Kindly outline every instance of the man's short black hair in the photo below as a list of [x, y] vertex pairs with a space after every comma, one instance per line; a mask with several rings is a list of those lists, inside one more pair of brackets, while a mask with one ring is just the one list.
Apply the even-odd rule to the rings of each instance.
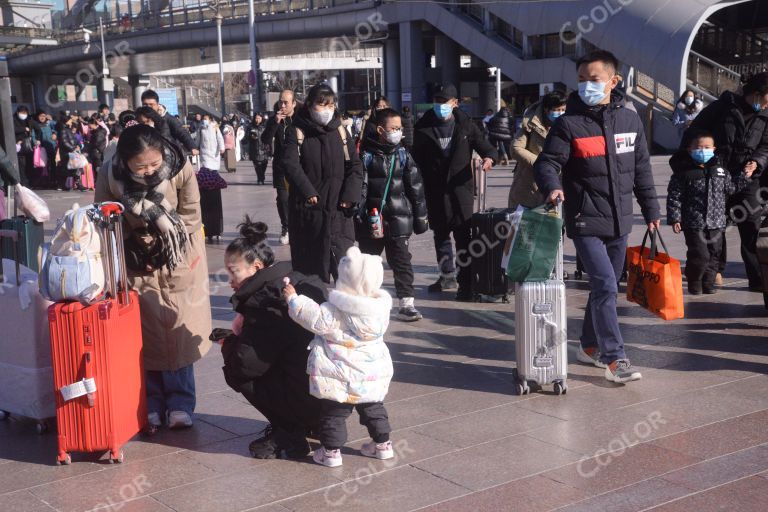
[[146, 100], [154, 100], [154, 101], [159, 103], [159, 97], [157, 93], [153, 90], [149, 89], [145, 91], [144, 91], [141, 96], [141, 101], [143, 102]]
[[544, 108], [548, 110], [552, 110], [562, 106], [566, 104], [567, 99], [564, 93], [557, 91], [553, 91], [543, 96], [542, 103]]
[[389, 119], [397, 117], [401, 117], [401, 114], [397, 111], [391, 108], [387, 108], [376, 111], [374, 121], [377, 126], [383, 126]]
[[110, 109], [110, 107], [106, 104], [100, 104], [98, 110], [100, 112], [105, 109]]
[[582, 65], [589, 64], [596, 62], [602, 62], [605, 66], [610, 67], [616, 72], [619, 70], [619, 61], [612, 53], [604, 50], [596, 50], [580, 58], [577, 62], [576, 66], [578, 70]]
[[756, 93], [761, 96], [768, 94], [768, 72], [762, 72], [750, 77], [742, 89], [745, 96], [751, 94]]
[[22, 105], [18, 107], [16, 112], [19, 113], [23, 113], [21, 112], [27, 113], [29, 112], [28, 108], [26, 106]]

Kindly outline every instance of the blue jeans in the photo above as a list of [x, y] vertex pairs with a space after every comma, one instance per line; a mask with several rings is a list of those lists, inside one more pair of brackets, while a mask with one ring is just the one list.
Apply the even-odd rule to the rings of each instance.
[[167, 411], [183, 411], [192, 416], [196, 405], [195, 382], [192, 364], [174, 371], [146, 371], [147, 403], [149, 413], [158, 413], [163, 419]]
[[622, 273], [626, 255], [627, 235], [618, 238], [582, 237], [574, 237], [573, 241], [584, 268], [589, 276], [590, 290], [582, 329], [581, 344], [583, 348], [598, 348], [601, 354], [601, 361], [607, 363], [626, 358], [623, 339], [621, 333], [616, 310], [617, 304], [618, 282]]

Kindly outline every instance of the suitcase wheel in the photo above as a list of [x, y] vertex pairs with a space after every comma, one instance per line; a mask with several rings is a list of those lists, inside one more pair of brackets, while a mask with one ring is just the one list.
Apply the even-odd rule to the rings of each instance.
[[10, 413], [6, 411], [0, 410], [0, 420], [6, 420], [10, 417]]
[[110, 453], [110, 462], [111, 464], [124, 462], [124, 458], [125, 459], [123, 450], [120, 450], [118, 454], [117, 455], [114, 451]]
[[567, 384], [563, 381], [556, 381], [554, 384], [554, 391], [555, 395], [563, 395], [567, 393], [568, 388]]
[[583, 278], [583, 272], [580, 270], [576, 270], [574, 273], [574, 279], [578, 280], [582, 280]]
[[64, 458], [63, 457], [62, 459], [60, 455], [56, 462], [60, 465], [70, 465], [72, 461], [71, 456], [69, 453], [65, 453]]

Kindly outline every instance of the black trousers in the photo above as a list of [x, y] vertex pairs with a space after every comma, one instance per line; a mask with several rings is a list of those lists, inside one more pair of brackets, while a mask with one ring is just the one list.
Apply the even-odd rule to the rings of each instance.
[[[758, 235], [762, 220], [762, 202], [759, 192], [759, 182], [754, 180], [748, 189], [731, 197], [728, 202], [728, 207], [731, 219], [737, 226], [740, 237], [740, 246], [741, 254], [750, 287], [762, 287], [762, 280], [760, 266], [756, 252], [756, 246]], [[723, 238], [718, 269], [721, 273], [725, 268], [726, 259], [725, 240]]]
[[409, 239], [404, 237], [398, 238], [389, 238], [373, 239], [365, 237], [360, 237], [357, 242], [362, 253], [374, 255], [381, 255], [382, 251], [386, 251], [386, 261], [393, 271], [397, 298], [414, 297], [414, 292], [413, 284], [414, 280], [414, 275], [411, 262], [412, 256], [409, 250]]
[[257, 180], [261, 183], [265, 182], [266, 176], [266, 171], [268, 162], [267, 160], [261, 161], [254, 160], [253, 163], [257, 176]]
[[687, 247], [687, 259], [685, 269], [685, 274], [689, 285], [710, 287], [714, 287], [715, 277], [718, 271], [724, 236], [724, 229], [712, 229], [708, 230], [684, 230], [684, 235]]
[[275, 187], [276, 191], [276, 201], [277, 209], [283, 231], [288, 231], [289, 207], [289, 193], [287, 189], [283, 187]]
[[377, 443], [382, 443], [388, 441], [391, 430], [387, 412], [382, 402], [367, 403], [354, 405], [350, 404], [344, 404], [329, 400], [321, 400], [321, 414], [318, 432], [319, 440], [324, 448], [331, 450], [341, 448], [347, 441], [347, 433], [346, 420], [351, 414], [353, 409], [358, 411], [360, 424], [366, 427], [371, 438]]
[[[437, 260], [442, 274], [455, 273], [458, 266], [457, 280], [460, 289], [469, 291], [471, 287], [472, 276], [471, 271], [471, 256], [468, 249], [471, 238], [471, 222], [467, 221], [451, 229], [445, 226], [440, 226], [433, 228], [433, 233]], [[455, 242], [456, 251], [454, 254], [451, 233]]]
[[238, 390], [268, 421], [274, 428], [304, 436], [308, 430], [317, 428], [321, 410], [321, 401], [310, 396], [304, 397], [297, 397], [290, 394], [277, 392], [281, 383], [263, 382], [270, 377], [262, 377], [244, 385]]

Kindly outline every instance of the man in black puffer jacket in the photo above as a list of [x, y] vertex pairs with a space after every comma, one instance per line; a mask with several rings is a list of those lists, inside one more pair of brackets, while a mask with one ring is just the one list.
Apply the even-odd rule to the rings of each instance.
[[[397, 296], [400, 301], [398, 319], [405, 321], [417, 321], [423, 317], [415, 308], [413, 284], [414, 278], [409, 247], [409, 238], [413, 233], [422, 234], [428, 229], [426, 205], [421, 175], [411, 156], [401, 144], [403, 137], [403, 126], [400, 115], [394, 110], [387, 108], [377, 112], [375, 117], [376, 135], [367, 139], [362, 156], [364, 173], [359, 221], [356, 226], [356, 238], [363, 253], [378, 255], [386, 249], [387, 262], [393, 271]], [[371, 213], [375, 208], [382, 220], [383, 238], [372, 230]]]
[[[732, 176], [738, 176], [747, 171], [753, 172], [752, 177], [745, 189], [730, 198], [728, 204], [731, 220], [737, 224], [741, 241], [741, 254], [744, 262], [750, 291], [763, 291], [760, 267], [756, 252], [756, 245], [762, 218], [762, 205], [767, 201], [761, 196], [760, 187], [768, 182], [768, 174], [763, 173], [768, 166], [768, 83], [768, 73], [760, 73], [749, 80], [744, 86], [742, 96], [726, 90], [719, 99], [708, 106], [694, 119], [691, 126], [684, 134], [681, 148], [687, 147], [691, 133], [702, 130], [713, 132], [718, 156]], [[720, 255], [719, 273], [723, 272], [727, 258], [725, 240], [723, 236], [723, 246]]]
[[508, 109], [502, 106], [501, 110], [492, 117], [487, 124], [489, 132], [489, 141], [497, 148], [501, 160], [507, 165], [509, 164], [507, 146], [513, 138], [514, 132], [514, 127]]
[[627, 240], [633, 224], [632, 192], [636, 196], [648, 229], [657, 229], [660, 222], [660, 210], [655, 191], [647, 143], [642, 123], [638, 115], [625, 107], [624, 96], [615, 90], [619, 80], [617, 76], [618, 61], [610, 52], [598, 51], [578, 61], [579, 93], [573, 93], [568, 100], [566, 111], [552, 127], [534, 167], [535, 182], [550, 202], [564, 201], [564, 218], [567, 234], [571, 238], [590, 278], [590, 292], [583, 324], [580, 349], [577, 354], [578, 361], [606, 368], [606, 379], [619, 383], [640, 379], [640, 373], [633, 370], [625, 352], [616, 309], [618, 283], [624, 266]]
[[[468, 249], [471, 238], [471, 219], [474, 208], [475, 184], [472, 167], [473, 150], [477, 152], [483, 160], [482, 171], [487, 173], [498, 160], [498, 153], [485, 138], [481, 131], [467, 115], [458, 108], [458, 93], [454, 85], [448, 84], [435, 91], [433, 109], [425, 113], [415, 126], [413, 156], [423, 175], [430, 227], [434, 234], [436, 255], [441, 275], [437, 282], [428, 287], [429, 293], [458, 288], [456, 300], [469, 302], [472, 298], [471, 283], [471, 260]], [[456, 254], [450, 241], [452, 233], [456, 246]], [[454, 260], [455, 254], [463, 255]], [[455, 275], [457, 263], [459, 268]]]

